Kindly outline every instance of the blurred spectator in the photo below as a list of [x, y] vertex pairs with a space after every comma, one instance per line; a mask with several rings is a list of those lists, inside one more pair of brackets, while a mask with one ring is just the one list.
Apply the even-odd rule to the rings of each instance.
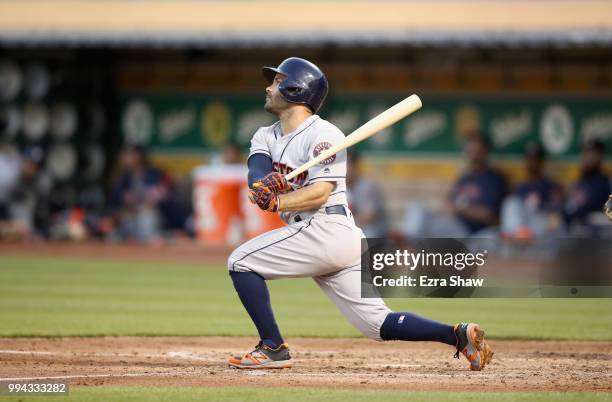
[[488, 164], [489, 143], [481, 133], [473, 133], [466, 137], [464, 149], [468, 164], [467, 170], [453, 186], [447, 201], [446, 210], [436, 214], [418, 203], [408, 208], [404, 230], [408, 236], [419, 237], [462, 237], [470, 235], [485, 235], [494, 230], [498, 223], [501, 206], [506, 193], [506, 181], [503, 176]]
[[0, 237], [6, 236], [13, 232], [13, 221], [10, 212], [10, 205], [11, 197], [18, 184], [19, 177], [21, 169], [21, 161], [19, 155], [11, 144], [3, 138], [0, 131]]
[[230, 142], [224, 146], [222, 155], [223, 163], [227, 165], [234, 164], [243, 164], [244, 162], [242, 151], [236, 143]]
[[242, 150], [239, 145], [234, 142], [227, 142], [223, 147], [220, 152], [212, 156], [211, 161], [210, 160], [211, 165], [244, 165], [245, 162]]
[[366, 237], [371, 238], [382, 238], [387, 235], [388, 227], [384, 204], [383, 193], [376, 183], [362, 176], [360, 170], [360, 156], [355, 152], [348, 153], [347, 176], [347, 197], [351, 211], [357, 224], [363, 231]]
[[580, 178], [570, 189], [568, 193], [568, 198], [564, 208], [565, 219], [568, 225], [589, 225], [589, 217], [592, 212], [600, 213], [603, 205], [612, 191], [610, 178], [605, 173], [603, 169], [603, 162], [605, 155], [605, 146], [603, 142], [599, 140], [591, 140], [584, 144], [581, 157]]
[[540, 237], [561, 231], [561, 215], [563, 204], [563, 190], [560, 185], [545, 175], [544, 171], [546, 158], [544, 150], [539, 144], [533, 143], [527, 146], [524, 159], [527, 178], [517, 186], [515, 193], [507, 198], [503, 204], [501, 222], [502, 234], [510, 238], [521, 239], [525, 240], [534, 237]]
[[39, 234], [47, 237], [50, 224], [49, 197], [53, 182], [51, 177], [43, 168], [44, 153], [41, 147], [36, 146], [32, 146], [25, 149], [22, 155], [22, 159], [21, 170], [18, 184], [11, 195], [11, 204], [10, 211], [13, 219], [25, 230], [27, 234]]
[[174, 200], [171, 182], [168, 176], [160, 170], [151, 166], [143, 147], [129, 145], [122, 150], [120, 160], [120, 176], [113, 186], [111, 194], [111, 205], [115, 213], [115, 217], [118, 223], [119, 233], [122, 238], [134, 239], [145, 242], [158, 242], [162, 240], [161, 235], [163, 229], [182, 228], [185, 219], [184, 212], [179, 204]]
[[10, 196], [17, 185], [21, 168], [21, 162], [19, 156], [13, 147], [7, 142], [0, 138], [0, 220], [7, 219], [8, 217]]

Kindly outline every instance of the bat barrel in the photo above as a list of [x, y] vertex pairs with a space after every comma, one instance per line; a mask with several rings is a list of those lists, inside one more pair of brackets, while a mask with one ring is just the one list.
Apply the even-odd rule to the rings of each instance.
[[361, 126], [346, 137], [345, 141], [330, 148], [323, 152], [315, 158], [306, 163], [285, 176], [286, 180], [291, 180], [298, 175], [324, 160], [341, 151], [372, 136], [420, 109], [422, 107], [422, 103], [420, 99], [417, 95], [413, 94], [375, 117]]

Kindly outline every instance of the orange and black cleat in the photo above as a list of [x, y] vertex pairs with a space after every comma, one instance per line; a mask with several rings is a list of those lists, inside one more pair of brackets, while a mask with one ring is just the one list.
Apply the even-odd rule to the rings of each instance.
[[274, 349], [267, 346], [260, 341], [253, 351], [243, 356], [244, 357], [234, 356], [229, 358], [229, 365], [234, 368], [245, 369], [273, 369], [292, 368], [292, 363], [288, 345], [284, 343]]
[[459, 353], [462, 353], [469, 361], [471, 370], [478, 371], [482, 370], [491, 360], [493, 356], [493, 352], [486, 342], [484, 338], [485, 333], [478, 324], [472, 323], [460, 323], [455, 326], [454, 330], [457, 341], [457, 351], [454, 357], [459, 359]]

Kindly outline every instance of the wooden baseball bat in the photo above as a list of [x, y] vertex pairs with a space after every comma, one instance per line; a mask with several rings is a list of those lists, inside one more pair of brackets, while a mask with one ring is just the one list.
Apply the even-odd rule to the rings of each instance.
[[344, 141], [326, 150], [316, 157], [286, 175], [285, 179], [290, 180], [315, 165], [339, 152], [368, 138], [406, 117], [420, 109], [422, 107], [422, 103], [419, 97], [413, 94], [405, 99], [386, 110], [364, 124], [345, 137]]

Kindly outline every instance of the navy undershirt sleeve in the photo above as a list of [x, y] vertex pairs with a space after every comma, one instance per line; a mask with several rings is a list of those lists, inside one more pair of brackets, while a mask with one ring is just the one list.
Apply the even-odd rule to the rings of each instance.
[[250, 156], [247, 162], [248, 170], [249, 168], [248, 177], [248, 182], [249, 188], [252, 188], [253, 183], [263, 178], [273, 170], [272, 163], [272, 159], [268, 155], [261, 153], [257, 153]]

